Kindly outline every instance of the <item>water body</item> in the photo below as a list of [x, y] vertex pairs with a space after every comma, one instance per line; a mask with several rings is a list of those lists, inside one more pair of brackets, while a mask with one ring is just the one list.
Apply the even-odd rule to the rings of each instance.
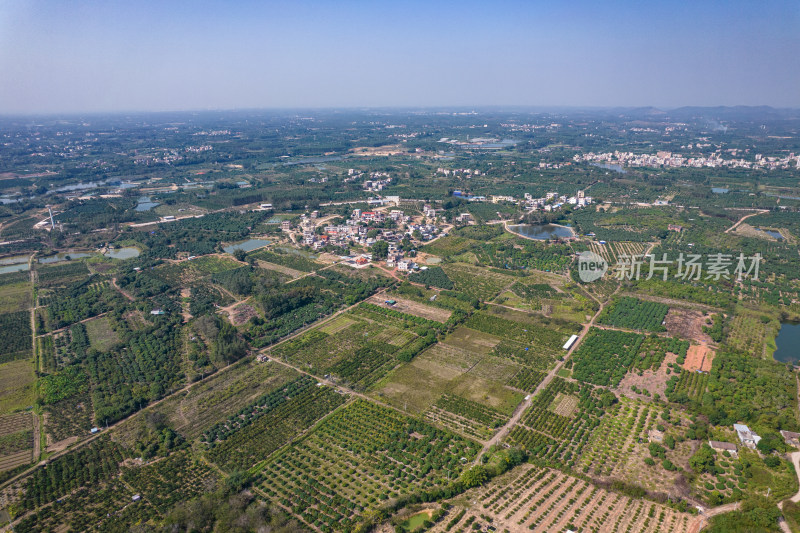
[[143, 196], [138, 199], [138, 203], [135, 210], [141, 212], [147, 211], [159, 205], [159, 203], [152, 201], [150, 197]]
[[712, 193], [719, 194], [725, 194], [729, 192], [729, 188], [716, 187], [712, 187], [711, 189]]
[[527, 224], [522, 224], [518, 225], [509, 225], [508, 229], [512, 232], [522, 236], [538, 240], [544, 240], [556, 238], [568, 238], [576, 236], [574, 232], [570, 227], [553, 224], [537, 224], [533, 225]]
[[269, 244], [271, 242], [269, 240], [261, 239], [251, 239], [238, 243], [231, 244], [222, 248], [227, 253], [231, 254], [237, 250], [243, 250], [247, 252], [263, 247]]
[[781, 199], [798, 200], [800, 200], [800, 197], [796, 196], [781, 195], [769, 193], [765, 193], [765, 196], [773, 197]]
[[123, 248], [119, 248], [107, 251], [103, 256], [116, 259], [124, 260], [137, 257], [140, 255], [140, 250], [134, 247], [125, 247]]
[[92, 256], [92, 253], [76, 252], [62, 252], [55, 255], [38, 259], [38, 263], [44, 264], [60, 262], [75, 259]]
[[800, 323], [783, 323], [776, 339], [777, 350], [773, 354], [776, 361], [787, 363], [797, 363], [800, 359]]
[[783, 240], [783, 237], [781, 233], [777, 231], [773, 230], [758, 228], [761, 231], [765, 233], [778, 240]]
[[19, 263], [0, 266], [0, 274], [2, 274], [14, 272], [25, 271], [29, 270], [29, 264], [26, 262], [22, 263]]
[[0, 265], [9, 265], [23, 263], [27, 263], [30, 256], [26, 255], [19, 255], [21, 256], [16, 256], [0, 259]]
[[623, 174], [627, 174], [627, 170], [625, 170], [622, 166], [618, 164], [602, 163], [591, 163], [591, 165], [601, 168], [614, 171]]

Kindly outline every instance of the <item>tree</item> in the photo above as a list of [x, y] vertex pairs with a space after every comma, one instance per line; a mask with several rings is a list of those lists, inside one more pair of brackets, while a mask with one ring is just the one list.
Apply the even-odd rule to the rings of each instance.
[[371, 246], [371, 251], [373, 255], [373, 259], [385, 259], [388, 255], [388, 243], [385, 241], [377, 241]]
[[484, 483], [488, 480], [488, 474], [486, 468], [482, 465], [476, 465], [463, 473], [461, 477], [462, 482], [466, 488], [470, 488], [482, 485]]
[[689, 460], [690, 467], [697, 473], [710, 472], [714, 470], [715, 465], [714, 450], [705, 442]]

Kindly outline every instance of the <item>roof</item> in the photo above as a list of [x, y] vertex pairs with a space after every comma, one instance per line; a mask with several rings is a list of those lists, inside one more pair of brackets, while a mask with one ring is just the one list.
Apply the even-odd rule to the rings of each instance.
[[712, 448], [717, 449], [736, 451], [738, 447], [734, 444], [725, 442], [709, 440], [709, 444]]

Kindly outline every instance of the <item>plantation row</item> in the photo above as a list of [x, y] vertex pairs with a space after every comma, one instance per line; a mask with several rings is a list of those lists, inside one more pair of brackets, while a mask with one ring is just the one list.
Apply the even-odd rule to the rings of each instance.
[[429, 267], [428, 269], [413, 273], [408, 276], [409, 281], [446, 290], [451, 290], [455, 287], [452, 281], [441, 267]]
[[616, 387], [634, 363], [644, 337], [638, 334], [612, 330], [604, 330], [596, 328], [591, 328], [578, 349], [573, 354], [573, 378], [598, 385]]
[[435, 406], [441, 409], [467, 419], [472, 420], [483, 426], [490, 429], [494, 429], [501, 426], [508, 418], [496, 410], [478, 403], [455, 395], [445, 394], [436, 401]]
[[619, 297], [611, 307], [603, 311], [599, 318], [599, 323], [630, 329], [653, 331], [666, 331], [662, 323], [669, 310], [669, 306], [663, 303], [641, 300], [630, 297]]
[[546, 377], [546, 373], [528, 369], [521, 369], [514, 377], [509, 384], [510, 386], [526, 392], [533, 392]]
[[2, 331], [2, 335], [0, 335], [0, 363], [9, 362], [21, 357], [25, 357], [30, 355], [31, 347], [31, 314], [26, 311], [20, 311], [4, 314], [0, 314], [0, 331]]
[[605, 408], [613, 402], [613, 393], [600, 391], [589, 385], [568, 382], [559, 378], [554, 378], [552, 382], [534, 398], [533, 402], [509, 435], [509, 442], [527, 450], [531, 456], [536, 457], [554, 465], [565, 465], [572, 468], [593, 431], [599, 424]]
[[478, 449], [476, 444], [371, 403], [358, 400], [329, 417], [308, 436], [268, 462], [259, 476], [258, 486], [270, 499], [313, 527], [326, 531], [352, 531], [371, 509], [376, 509], [390, 499], [407, 495], [415, 491], [445, 485], [447, 478], [456, 479], [463, 468], [462, 463], [470, 461]]
[[677, 375], [673, 375], [667, 382], [667, 387], [665, 393], [669, 401], [682, 404], [691, 401], [700, 401], [707, 386], [709, 377], [708, 373], [694, 372], [683, 370]]
[[638, 356], [634, 362], [633, 368], [643, 370], [649, 369], [655, 371], [660, 367], [667, 353], [672, 353], [678, 356], [679, 362], [684, 360], [691, 342], [674, 338], [651, 336], [645, 337], [640, 346]]
[[484, 312], [477, 312], [470, 316], [463, 325], [472, 329], [535, 347], [538, 352], [548, 354], [556, 354], [567, 337], [566, 333], [561, 331], [556, 327], [548, 327], [523, 324], [491, 315]]
[[266, 459], [273, 452], [281, 447], [346, 401], [347, 397], [328, 387], [314, 385], [303, 389], [292, 398], [262, 415], [239, 431], [233, 431], [226, 435], [224, 439], [211, 442], [206, 454], [208, 458], [226, 471], [245, 470]]

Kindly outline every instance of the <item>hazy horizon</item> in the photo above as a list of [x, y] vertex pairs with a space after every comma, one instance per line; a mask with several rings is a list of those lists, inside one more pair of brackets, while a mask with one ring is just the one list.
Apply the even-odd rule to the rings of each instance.
[[758, 5], [744, 1], [702, 3], [664, 2], [654, 5], [618, 2], [541, 6], [519, 1], [443, 3], [293, 2], [240, 3], [196, 2], [24, 2], [0, 0], [0, 115], [318, 109], [422, 109], [485, 108], [597, 109], [651, 107], [667, 110], [689, 106], [767, 106], [800, 109], [800, 3], [779, 1]]

